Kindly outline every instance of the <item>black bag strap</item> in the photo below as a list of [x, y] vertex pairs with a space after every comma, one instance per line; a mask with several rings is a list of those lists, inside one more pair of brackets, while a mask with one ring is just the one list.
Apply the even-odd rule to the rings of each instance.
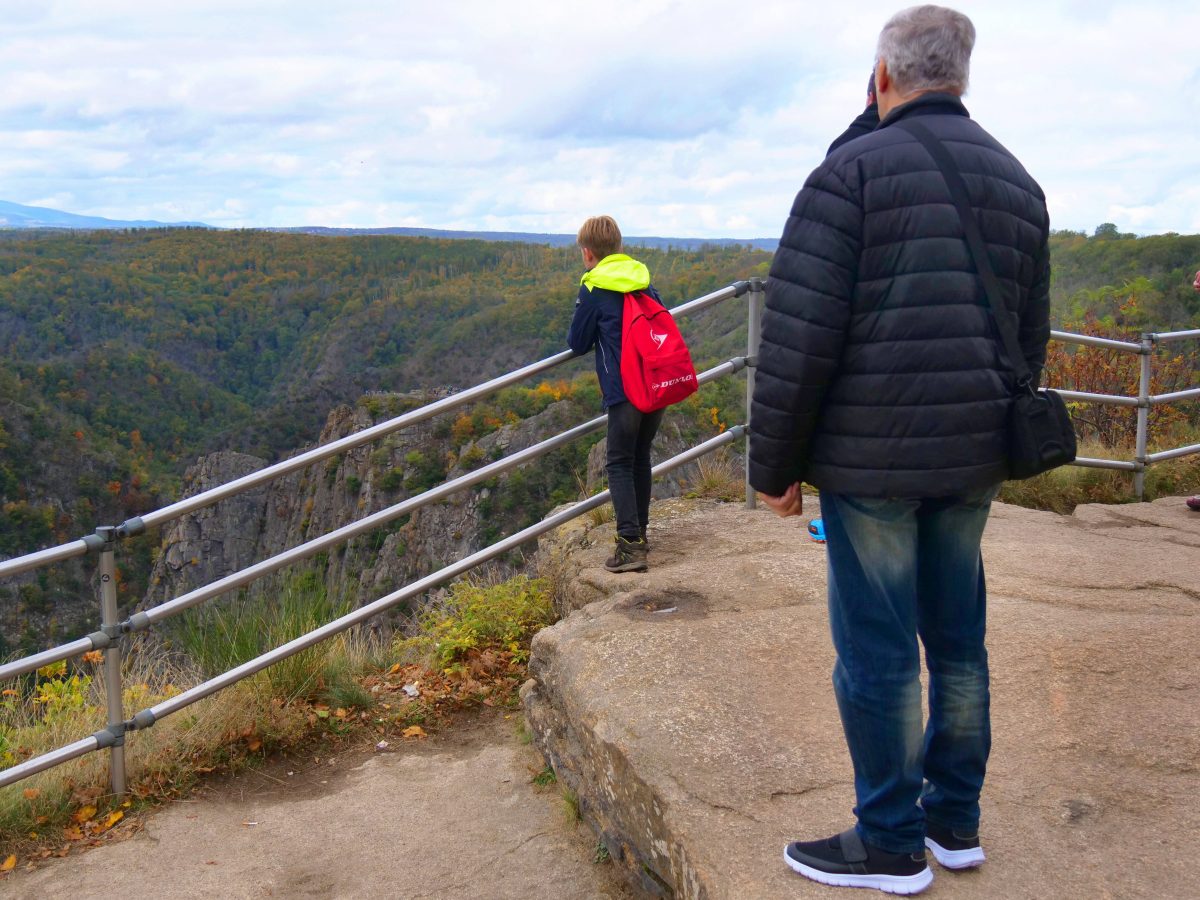
[[996, 326], [1001, 336], [1019, 386], [1032, 391], [1032, 375], [1020, 346], [1007, 309], [1003, 304], [1001, 288], [990, 262], [978, 223], [969, 203], [967, 189], [961, 174], [950, 153], [928, 128], [916, 121], [906, 119], [894, 124], [911, 134], [922, 143], [942, 173], [961, 220], [968, 247], [985, 290]]

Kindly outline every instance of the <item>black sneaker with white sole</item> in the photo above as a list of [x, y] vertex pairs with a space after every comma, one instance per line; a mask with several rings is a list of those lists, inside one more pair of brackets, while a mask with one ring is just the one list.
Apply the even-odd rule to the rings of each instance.
[[929, 848], [940, 865], [949, 869], [964, 869], [979, 866], [986, 860], [980, 842], [977, 830], [970, 831], [950, 828], [927, 820], [925, 844]]
[[808, 878], [830, 886], [872, 888], [893, 894], [908, 895], [919, 893], [932, 883], [933, 876], [923, 851], [915, 853], [892, 853], [864, 843], [854, 827], [840, 834], [820, 841], [790, 843], [785, 849], [784, 858], [789, 867]]

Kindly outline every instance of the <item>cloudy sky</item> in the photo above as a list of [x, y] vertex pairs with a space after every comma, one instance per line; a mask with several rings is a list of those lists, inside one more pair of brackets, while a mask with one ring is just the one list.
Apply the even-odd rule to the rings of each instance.
[[[777, 237], [793, 195], [832, 139], [860, 109], [879, 28], [903, 3], [730, 0], [440, 0], [309, 2], [305, 0], [38, 0], [0, 0], [0, 199], [83, 214], [239, 226], [396, 226], [572, 232], [585, 216], [608, 211], [633, 235]], [[978, 32], [967, 104], [974, 117], [1022, 159], [1047, 192], [1054, 227], [1089, 231], [1105, 220], [1134, 233], [1200, 232], [1200, 2], [1087, 0], [963, 0]]]

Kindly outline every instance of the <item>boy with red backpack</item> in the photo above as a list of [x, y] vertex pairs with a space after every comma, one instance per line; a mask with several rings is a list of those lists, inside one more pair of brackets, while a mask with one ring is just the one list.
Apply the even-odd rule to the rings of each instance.
[[[628, 294], [634, 294], [629, 303], [642, 302], [639, 293], [661, 303], [646, 266], [622, 253], [622, 236], [616, 221], [607, 215], [589, 218], [578, 231], [577, 241], [587, 271], [583, 275], [568, 338], [570, 348], [581, 355], [595, 347], [595, 367], [608, 417], [606, 469], [616, 518], [616, 549], [604, 565], [611, 572], [645, 572], [648, 568], [646, 535], [651, 495], [650, 447], [665, 411], [661, 408], [646, 413], [632, 403], [622, 379], [622, 343]], [[661, 331], [652, 336], [661, 344]]]

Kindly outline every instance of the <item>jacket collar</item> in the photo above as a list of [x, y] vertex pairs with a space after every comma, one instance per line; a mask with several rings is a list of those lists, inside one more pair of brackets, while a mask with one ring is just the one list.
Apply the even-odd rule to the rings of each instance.
[[933, 115], [955, 115], [970, 118], [969, 113], [959, 97], [953, 94], [937, 92], [930, 92], [922, 95], [894, 109], [883, 119], [878, 127], [883, 128], [893, 124], [903, 118]]

